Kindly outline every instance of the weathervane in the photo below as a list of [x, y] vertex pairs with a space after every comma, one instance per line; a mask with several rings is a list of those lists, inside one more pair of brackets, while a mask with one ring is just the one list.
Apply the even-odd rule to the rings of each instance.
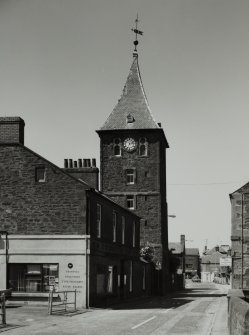
[[139, 42], [138, 43], [137, 35], [140, 34], [138, 35], [143, 35], [143, 32], [137, 29], [139, 20], [138, 19], [138, 13], [137, 15], [137, 19], [136, 17], [135, 23], [136, 27], [131, 29], [135, 34], [136, 36], [136, 40], [133, 42], [135, 46], [134, 52], [137, 52], [137, 46]]

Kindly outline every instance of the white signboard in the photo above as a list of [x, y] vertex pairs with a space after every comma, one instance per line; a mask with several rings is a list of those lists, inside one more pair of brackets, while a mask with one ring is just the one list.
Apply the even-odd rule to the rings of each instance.
[[224, 266], [231, 267], [232, 265], [232, 258], [230, 257], [223, 257], [225, 258], [220, 258], [220, 266]]

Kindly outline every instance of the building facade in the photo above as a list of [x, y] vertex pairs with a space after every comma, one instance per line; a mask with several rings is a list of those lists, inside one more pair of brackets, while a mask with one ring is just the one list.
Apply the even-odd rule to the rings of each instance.
[[163, 270], [162, 285], [162, 291], [165, 291], [169, 279], [168, 264], [168, 223], [166, 189], [166, 151], [168, 144], [163, 130], [160, 124], [155, 121], [150, 110], [143, 87], [138, 62], [138, 55], [135, 51], [133, 55], [133, 60], [127, 80], [124, 87], [122, 95], [114, 109], [104, 124], [97, 132], [100, 138], [100, 188], [102, 192], [122, 206], [134, 212], [143, 219], [140, 227], [141, 241], [140, 239], [141, 246], [150, 245], [154, 250], [154, 262]]
[[237, 289], [249, 289], [249, 182], [237, 190], [230, 194], [231, 210], [231, 244], [232, 266], [232, 288]]
[[[87, 166], [67, 166], [63, 170], [31, 150], [24, 145], [24, 121], [17, 117], [0, 117], [0, 124], [0, 265], [1, 269], [0, 288], [11, 288], [15, 299], [47, 299], [49, 291], [52, 287], [56, 291], [77, 290], [77, 306], [108, 304], [116, 301], [150, 292], [150, 281], [148, 266], [141, 262], [139, 252], [140, 242], [140, 218], [134, 213], [127, 209], [120, 206], [91, 186], [96, 186], [96, 176], [98, 172], [94, 164]], [[86, 174], [93, 185], [89, 185], [83, 181]]]

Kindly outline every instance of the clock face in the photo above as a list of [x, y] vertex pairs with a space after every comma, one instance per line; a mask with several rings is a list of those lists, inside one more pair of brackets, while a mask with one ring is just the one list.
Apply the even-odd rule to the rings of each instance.
[[126, 140], [125, 138], [123, 145], [126, 150], [130, 152], [134, 150], [136, 147], [136, 143], [134, 139], [132, 138], [127, 138]]

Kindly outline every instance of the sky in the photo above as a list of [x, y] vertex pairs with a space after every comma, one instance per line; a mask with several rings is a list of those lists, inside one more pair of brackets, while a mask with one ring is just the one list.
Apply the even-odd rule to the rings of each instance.
[[174, 242], [180, 241], [180, 234], [185, 234], [187, 247], [198, 247], [201, 253], [206, 243], [209, 249], [218, 244], [230, 244], [231, 226], [231, 211], [229, 194], [249, 181], [248, 127], [249, 115], [249, 0], [40, 0], [0, 0], [0, 116], [21, 116], [25, 121], [25, 145], [62, 168], [64, 158], [99, 158], [99, 138], [95, 131], [102, 126], [120, 97], [132, 62], [134, 20], [139, 14], [139, 29], [145, 33], [139, 39], [138, 51], [141, 76], [150, 107], [157, 122], [161, 122], [170, 146], [167, 150], [167, 195], [169, 214], [177, 216], [169, 219], [169, 241]]

